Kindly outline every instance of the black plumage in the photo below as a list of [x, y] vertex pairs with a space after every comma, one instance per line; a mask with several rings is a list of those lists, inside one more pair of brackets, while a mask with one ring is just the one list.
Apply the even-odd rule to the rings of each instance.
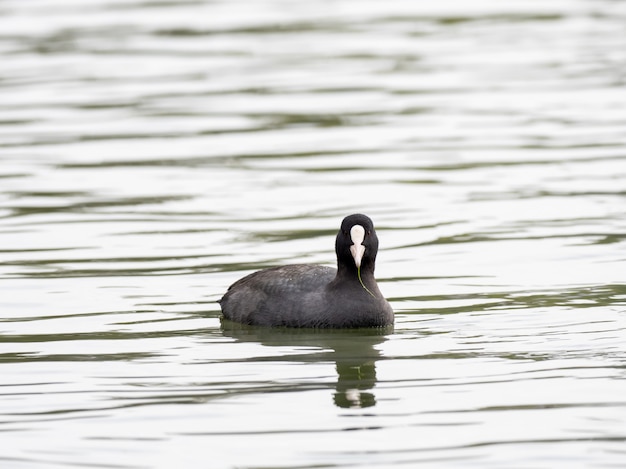
[[253, 325], [321, 328], [340, 328], [381, 327], [393, 324], [393, 310], [380, 291], [374, 277], [375, 263], [378, 247], [378, 240], [371, 218], [361, 214], [353, 214], [344, 219], [336, 238], [337, 269], [317, 265], [301, 264], [271, 268], [252, 273], [232, 284], [219, 302], [225, 318], [236, 322]]

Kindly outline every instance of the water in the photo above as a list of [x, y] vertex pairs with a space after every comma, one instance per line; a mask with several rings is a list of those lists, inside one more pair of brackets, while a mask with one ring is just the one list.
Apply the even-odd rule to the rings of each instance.
[[[625, 281], [626, 182], [625, 3], [608, 0], [429, 2], [188, 1], [184, 2], [5, 0], [0, 6], [0, 436], [0, 465], [9, 468], [154, 468], [457, 467], [532, 468], [623, 467], [626, 456], [626, 285]], [[234, 280], [258, 268], [298, 262], [334, 264], [334, 235], [343, 216], [360, 210], [374, 218], [381, 242], [377, 270], [380, 285], [396, 311], [396, 328], [382, 331], [279, 331], [222, 324], [216, 301]]]

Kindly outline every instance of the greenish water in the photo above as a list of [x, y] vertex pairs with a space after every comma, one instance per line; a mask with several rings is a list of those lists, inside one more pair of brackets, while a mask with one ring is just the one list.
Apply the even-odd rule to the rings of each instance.
[[[613, 1], [569, 0], [558, 2], [388, 2], [202, 1], [172, 2], [37, 0], [6, 0], [0, 8], [0, 466], [9, 468], [194, 468], [432, 467], [557, 468], [621, 467], [626, 456], [626, 254], [626, 96], [624, 85], [626, 3]], [[395, 328], [377, 331], [302, 331], [253, 328], [222, 322], [216, 301], [236, 279], [259, 268], [304, 262], [334, 265], [334, 236], [343, 216], [360, 211], [372, 216], [381, 242], [376, 271], [380, 286], [396, 311]]]

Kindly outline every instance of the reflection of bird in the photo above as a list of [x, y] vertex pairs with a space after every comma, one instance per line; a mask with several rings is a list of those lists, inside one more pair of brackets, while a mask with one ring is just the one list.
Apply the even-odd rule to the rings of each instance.
[[[377, 382], [376, 363], [380, 358], [380, 345], [387, 340], [390, 328], [375, 328], [354, 330], [350, 329], [304, 329], [284, 328], [272, 329], [238, 324], [231, 321], [222, 321], [222, 334], [239, 342], [260, 344], [270, 350], [274, 347], [278, 347], [274, 360], [283, 363], [287, 362], [303, 364], [319, 363], [325, 365], [333, 362], [337, 373], [336, 382], [329, 382], [324, 374], [316, 381], [307, 380], [301, 383], [296, 379], [272, 383], [271, 387], [283, 386], [290, 391], [299, 389], [334, 388], [333, 401], [336, 406], [343, 408], [363, 408], [376, 406], [375, 387]], [[248, 355], [244, 359], [248, 368], [258, 361], [263, 370], [273, 356], [265, 353], [256, 358]], [[251, 389], [239, 388], [237, 392], [264, 392], [254, 385]], [[285, 352], [286, 347], [290, 349], [290, 353]]]
[[393, 324], [393, 310], [380, 291], [374, 277], [375, 263], [378, 247], [378, 240], [371, 218], [361, 214], [353, 214], [344, 219], [336, 238], [337, 269], [315, 265], [302, 264], [265, 269], [246, 276], [233, 284], [219, 302], [225, 318], [237, 322], [254, 325], [300, 327], [341, 328], [380, 327]]
[[334, 396], [334, 402], [338, 407], [347, 408], [362, 408], [374, 406], [376, 403], [375, 395], [371, 392], [363, 392], [373, 388], [376, 382], [376, 372], [375, 361], [361, 361], [353, 360], [348, 362], [344, 362], [338, 361], [336, 366], [338, 374], [337, 391]]

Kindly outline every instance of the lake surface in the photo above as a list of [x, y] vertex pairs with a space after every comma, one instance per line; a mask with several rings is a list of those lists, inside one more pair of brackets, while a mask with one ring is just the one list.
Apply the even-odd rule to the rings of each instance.
[[[4, 0], [0, 6], [0, 465], [4, 468], [294, 468], [347, 467], [608, 468], [626, 465], [626, 1], [597, 0], [432, 2], [335, 0], [318, 2], [272, 1]], [[376, 277], [397, 314], [394, 330], [320, 331], [253, 328], [221, 323], [217, 301], [233, 281], [258, 268], [301, 262], [334, 265], [334, 237], [342, 217], [358, 211], [373, 217], [380, 240]]]

